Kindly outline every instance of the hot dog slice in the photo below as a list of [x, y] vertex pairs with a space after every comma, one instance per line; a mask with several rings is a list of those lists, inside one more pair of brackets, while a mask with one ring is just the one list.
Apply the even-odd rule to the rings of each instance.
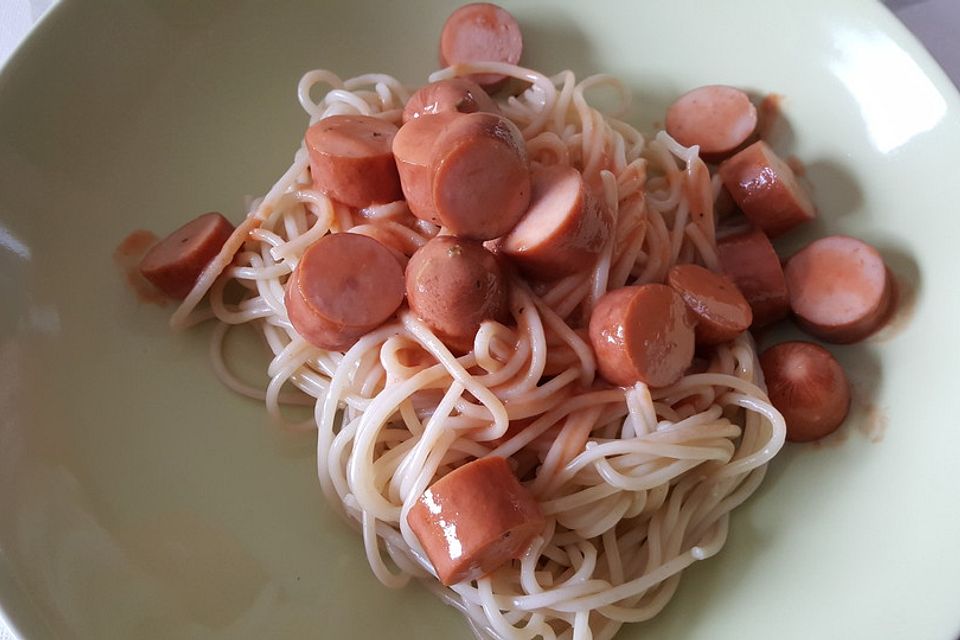
[[692, 363], [695, 345], [694, 320], [681, 297], [669, 286], [658, 284], [625, 287], [609, 292], [600, 298], [592, 313], [589, 324], [589, 337], [595, 352], [600, 373], [610, 383], [622, 386], [630, 386], [641, 381], [652, 387], [667, 386], [677, 381]]
[[[510, 13], [495, 4], [487, 3], [471, 3], [459, 8], [451, 14], [443, 26], [440, 43], [440, 64], [446, 66], [461, 63], [493, 61], [514, 64], [519, 62], [523, 48], [522, 36], [518, 22]], [[476, 74], [469, 77], [483, 88], [497, 89], [507, 77], [499, 74]]]
[[796, 341], [779, 344], [761, 353], [760, 360], [771, 403], [783, 414], [787, 428], [787, 439], [794, 442], [803, 442], [819, 439], [835, 431], [844, 420], [848, 412], [851, 400], [849, 383], [841, 366], [828, 351], [813, 343]]
[[305, 135], [305, 142], [309, 153], [311, 174], [316, 188], [336, 200], [350, 206], [360, 208], [375, 204], [389, 203], [403, 198], [400, 183], [391, 148], [397, 127], [390, 122], [369, 116], [355, 115], [336, 115], [323, 118], [308, 129]]
[[587, 270], [594, 264], [611, 232], [612, 219], [599, 200], [590, 193], [579, 171], [568, 166], [551, 166], [532, 172], [532, 195], [529, 208], [517, 224], [500, 242], [499, 250], [509, 256], [526, 273], [540, 279], [550, 280]]
[[412, 213], [421, 219], [437, 224], [441, 224], [433, 199], [433, 176], [430, 166], [430, 159], [437, 140], [448, 124], [460, 114], [453, 112], [443, 112], [438, 114], [419, 117], [410, 120], [400, 128], [393, 140], [393, 150], [404, 196]]
[[757, 228], [724, 238], [718, 242], [719, 259], [724, 273], [730, 277], [749, 303], [753, 314], [753, 327], [759, 328], [784, 318], [789, 313], [789, 300], [786, 282], [779, 258], [766, 235]]
[[785, 274], [790, 297], [790, 305], [801, 326], [810, 333], [824, 340], [837, 343], [849, 343], [861, 340], [875, 331], [886, 320], [891, 304], [891, 280], [883, 259], [875, 248], [864, 242], [848, 236], [830, 236], [813, 242], [790, 258], [786, 263]]
[[675, 265], [668, 273], [668, 283], [681, 297], [697, 318], [697, 323], [695, 331], [697, 343], [703, 345], [716, 345], [733, 340], [750, 326], [753, 317], [750, 305], [731, 279], [724, 275], [715, 273], [701, 266], [692, 264]]
[[467, 113], [482, 112], [500, 114], [498, 106], [478, 84], [466, 78], [453, 78], [428, 84], [422, 87], [411, 96], [404, 108], [402, 117], [404, 124], [423, 115], [434, 115], [447, 112]]
[[758, 141], [733, 156], [720, 165], [718, 172], [725, 186], [746, 216], [772, 238], [814, 218], [816, 210], [805, 189], [798, 181], [792, 169], [763, 141]]
[[234, 230], [234, 226], [219, 212], [209, 212], [198, 217], [177, 229], [149, 250], [140, 262], [139, 268], [142, 275], [164, 293], [173, 298], [183, 299], [188, 295], [204, 268], [219, 252]]
[[372, 238], [358, 234], [341, 233], [324, 236], [305, 251], [286, 288], [285, 303], [289, 319], [299, 334], [314, 345], [323, 349], [340, 350], [347, 348], [363, 335], [383, 323], [397, 310], [403, 299], [403, 273], [399, 264], [387, 248]]
[[520, 132], [511, 121], [498, 115], [478, 112], [464, 115], [452, 120], [438, 139], [431, 157], [430, 170], [433, 176], [432, 193], [438, 216], [444, 226], [457, 236], [480, 240], [489, 240], [500, 236], [512, 229], [527, 209], [531, 194], [531, 183], [528, 158], [524, 141]]
[[408, 513], [407, 521], [433, 565], [440, 582], [447, 586], [481, 577], [512, 559], [520, 557], [535, 537], [543, 530], [545, 522], [538, 504], [528, 490], [519, 483], [504, 458], [488, 457], [475, 460], [460, 467], [439, 479], [427, 489]]
[[710, 85], [695, 89], [678, 98], [668, 109], [666, 119], [666, 129], [670, 136], [685, 146], [699, 145], [701, 158], [709, 162], [717, 162], [732, 154], [752, 137], [757, 126], [757, 110], [745, 93], [733, 87], [721, 85]]
[[406, 287], [408, 304], [413, 312], [422, 320], [453, 350], [461, 353], [469, 351], [482, 321], [490, 319], [506, 320], [508, 307], [505, 277], [497, 258], [478, 242], [449, 236], [439, 236], [430, 240], [411, 257], [406, 269]]

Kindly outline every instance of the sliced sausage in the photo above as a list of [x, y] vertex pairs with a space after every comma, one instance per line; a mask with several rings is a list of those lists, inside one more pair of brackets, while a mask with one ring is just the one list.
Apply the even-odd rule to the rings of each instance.
[[198, 217], [177, 229], [149, 250], [139, 264], [140, 273], [165, 294], [173, 298], [182, 299], [188, 295], [205, 267], [217, 255], [234, 230], [234, 226], [219, 212], [209, 212]]
[[499, 108], [492, 98], [477, 84], [467, 78], [453, 78], [428, 84], [422, 87], [413, 94], [404, 107], [402, 118], [404, 123], [424, 115], [434, 115], [447, 112], [467, 113], [484, 112], [500, 114]]
[[446, 586], [478, 578], [491, 572], [512, 559], [519, 558], [537, 535], [544, 530], [545, 520], [538, 504], [530, 492], [519, 483], [503, 457], [486, 457], [467, 463], [434, 482], [422, 495], [408, 512], [407, 521], [433, 565], [440, 582]]
[[801, 326], [811, 334], [831, 342], [846, 343], [859, 341], [873, 333], [887, 318], [892, 298], [891, 278], [882, 257], [874, 247], [860, 240], [847, 236], [830, 236], [813, 242], [790, 258], [786, 264], [785, 273], [791, 307]]
[[493, 239], [511, 230], [525, 212], [530, 202], [531, 182], [528, 157], [522, 134], [511, 121], [498, 115], [478, 112], [453, 119], [438, 139], [431, 156], [432, 192], [439, 219], [450, 232], [461, 237], [483, 240]]
[[666, 129], [668, 134], [684, 146], [699, 145], [701, 158], [709, 162], [720, 161], [736, 151], [752, 137], [756, 129], [758, 119], [757, 110], [745, 92], [733, 87], [722, 85], [710, 85], [695, 89], [678, 98], [668, 109], [666, 119]]
[[786, 281], [780, 261], [770, 241], [762, 231], [755, 228], [728, 236], [718, 242], [718, 254], [723, 272], [730, 277], [749, 303], [753, 314], [752, 327], [759, 328], [786, 317], [790, 308]]
[[599, 198], [595, 197], [587, 187], [580, 172], [571, 167], [558, 165], [535, 170], [532, 175], [532, 194], [529, 208], [517, 224], [500, 242], [499, 250], [510, 257], [525, 273], [539, 279], [550, 280], [591, 269], [611, 233], [612, 219]]
[[508, 300], [505, 276], [497, 258], [478, 242], [449, 236], [439, 236], [432, 239], [414, 253], [407, 266], [405, 275], [407, 298], [411, 310], [433, 330], [451, 349], [462, 353], [470, 350], [481, 323], [487, 319], [504, 320], [508, 317]]
[[739, 152], [720, 165], [718, 172], [726, 188], [746, 216], [772, 238], [814, 218], [816, 210], [805, 188], [800, 184], [791, 168], [763, 141], [758, 141]]
[[393, 140], [393, 150], [404, 196], [412, 213], [419, 218], [438, 225], [441, 224], [433, 199], [433, 176], [430, 166], [430, 159], [438, 138], [450, 122], [460, 114], [444, 112], [439, 114], [415, 118], [409, 121], [400, 128]]
[[285, 304], [290, 322], [301, 336], [315, 346], [330, 350], [342, 350], [347, 348], [363, 335], [374, 329], [391, 317], [403, 301], [403, 273], [400, 265], [388, 249], [375, 239], [362, 235], [350, 233], [325, 235], [305, 251], [286, 287]]
[[[519, 24], [509, 12], [493, 3], [471, 3], [459, 8], [451, 14], [443, 26], [440, 43], [440, 62], [443, 67], [459, 63], [484, 62], [490, 61], [515, 64], [519, 62], [523, 48], [522, 36]], [[473, 74], [470, 78], [484, 88], [495, 89], [502, 85], [507, 76], [499, 74]]]
[[835, 431], [848, 415], [851, 398], [849, 383], [841, 366], [831, 354], [820, 346], [809, 342], [794, 341], [782, 343], [764, 351], [759, 358], [771, 403], [783, 414], [787, 428], [787, 439], [794, 442], [804, 442], [819, 439]]
[[360, 208], [375, 204], [389, 203], [403, 198], [400, 183], [392, 152], [392, 143], [398, 127], [387, 121], [369, 116], [355, 115], [336, 115], [323, 118], [308, 129], [305, 135], [305, 142], [309, 153], [311, 174], [316, 188], [332, 198], [349, 206]]
[[659, 283], [625, 287], [609, 292], [599, 299], [589, 321], [589, 338], [596, 354], [599, 372], [606, 380], [615, 385], [628, 386], [643, 382], [652, 387], [663, 387], [676, 382], [693, 361], [695, 345], [694, 319], [679, 294], [668, 286]]
[[697, 319], [696, 340], [698, 344], [710, 346], [728, 342], [736, 338], [752, 324], [753, 316], [750, 305], [732, 280], [727, 276], [713, 272], [701, 266], [692, 264], [675, 265], [668, 273], [668, 283], [682, 298]]

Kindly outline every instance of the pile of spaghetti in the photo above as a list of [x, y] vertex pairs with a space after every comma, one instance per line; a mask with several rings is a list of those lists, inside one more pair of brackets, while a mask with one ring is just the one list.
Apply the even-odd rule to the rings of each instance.
[[[430, 81], [476, 73], [504, 74], [529, 84], [524, 92], [499, 104], [501, 112], [521, 130], [533, 165], [569, 164], [600, 188], [615, 225], [595, 268], [548, 283], [517, 283], [510, 289], [511, 322], [484, 321], [468, 354], [457, 355], [405, 306], [386, 324], [364, 336], [344, 353], [320, 349], [305, 341], [291, 326], [284, 303], [285, 284], [306, 249], [325, 234], [347, 232], [370, 235], [408, 258], [441, 229], [412, 215], [403, 201], [354, 210], [333, 201], [312, 186], [307, 147], [297, 150], [292, 165], [264, 197], [252, 202], [248, 214], [176, 312], [171, 323], [179, 328], [215, 316], [214, 363], [224, 382], [241, 393], [264, 399], [269, 414], [286, 428], [317, 431], [317, 465], [321, 488], [331, 504], [361, 531], [371, 569], [386, 586], [400, 587], [417, 577], [465, 614], [478, 636], [497, 638], [611, 638], [624, 622], [649, 620], [671, 600], [685, 567], [718, 553], [727, 537], [730, 512], [754, 493], [785, 438], [784, 420], [768, 400], [750, 333], [701, 353], [703, 361], [675, 383], [663, 388], [615, 388], [598, 378], [594, 353], [582, 329], [596, 301], [606, 292], [628, 285], [663, 282], [673, 264], [696, 263], [718, 271], [713, 206], [721, 185], [711, 178], [695, 147], [684, 148], [664, 132], [649, 141], [628, 124], [591, 106], [586, 95], [597, 86], [615, 90], [624, 110], [629, 97], [616, 79], [601, 74], [579, 81], [567, 70], [552, 77], [504, 63], [463, 64], [432, 74]], [[504, 456], [538, 503], [548, 524], [522, 557], [479, 579], [442, 587], [405, 517], [427, 487], [459, 466], [485, 456]], [[331, 114], [363, 114], [398, 124], [409, 93], [397, 79], [376, 73], [346, 80], [317, 69], [302, 77], [297, 95], [312, 124]], [[230, 327], [245, 323], [260, 329], [273, 355], [265, 392], [235, 379], [223, 357], [223, 338]], [[280, 410], [284, 402], [311, 403], [315, 415], [305, 423], [288, 422]], [[323, 84], [330, 88], [318, 103], [312, 96]], [[242, 300], [228, 293], [242, 286]]]

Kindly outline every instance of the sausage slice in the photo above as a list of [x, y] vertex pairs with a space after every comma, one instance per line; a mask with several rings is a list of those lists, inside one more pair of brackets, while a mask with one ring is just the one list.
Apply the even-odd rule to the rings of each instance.
[[545, 521], [539, 506], [528, 490], [519, 483], [506, 460], [500, 457], [488, 457], [475, 460], [456, 469], [432, 484], [409, 511], [407, 521], [433, 565], [439, 579], [446, 586], [482, 577], [512, 559], [520, 557], [535, 537], [543, 531]]
[[332, 198], [349, 206], [360, 208], [375, 204], [389, 203], [403, 198], [400, 183], [392, 152], [392, 143], [398, 127], [387, 121], [369, 116], [355, 115], [335, 115], [321, 119], [306, 131], [305, 142], [309, 153], [311, 174], [316, 188]]
[[[493, 61], [517, 64], [522, 54], [523, 46], [522, 36], [519, 24], [509, 12], [492, 3], [471, 3], [458, 8], [447, 19], [442, 29], [440, 44], [440, 64], [446, 66], [461, 63]], [[507, 76], [497, 74], [473, 74], [470, 78], [484, 88], [495, 89], [502, 85]]]
[[588, 189], [580, 172], [571, 167], [557, 165], [535, 170], [532, 175], [532, 194], [529, 208], [517, 224], [501, 241], [498, 248], [526, 273], [540, 279], [555, 279], [587, 270], [594, 264], [611, 232], [612, 220], [602, 203]]
[[718, 243], [718, 255], [724, 273], [730, 277], [749, 303], [753, 316], [752, 327], [759, 328], [782, 319], [788, 314], [790, 307], [786, 281], [779, 259], [770, 241], [762, 231], [756, 228], [721, 239]]
[[425, 115], [434, 115], [447, 112], [467, 113], [482, 112], [500, 114], [498, 106], [478, 84], [466, 78], [453, 78], [428, 84], [422, 87], [411, 96], [404, 108], [402, 117], [404, 123]]
[[599, 299], [592, 313], [589, 324], [589, 338], [596, 354], [599, 372], [610, 384], [629, 386], [641, 381], [652, 387], [667, 386], [677, 381], [693, 361], [695, 345], [694, 320], [680, 295], [668, 286], [659, 284], [626, 287], [609, 292]]
[[733, 87], [721, 85], [709, 85], [692, 90], [679, 98], [669, 107], [666, 117], [666, 129], [668, 134], [684, 146], [699, 145], [701, 158], [709, 162], [716, 162], [725, 158], [745, 144], [753, 135], [757, 126], [757, 111], [746, 93]]
[[507, 287], [504, 274], [497, 257], [478, 242], [449, 236], [439, 236], [432, 239], [414, 253], [407, 265], [405, 278], [408, 304], [413, 312], [422, 320], [452, 349], [461, 353], [471, 350], [481, 322], [489, 319], [506, 320], [508, 305]]
[[217, 255], [234, 230], [234, 226], [219, 212], [209, 212], [198, 217], [177, 229], [149, 250], [140, 262], [139, 269], [141, 274], [165, 294], [173, 298], [182, 299], [188, 295], [205, 267]]
[[531, 182], [528, 157], [522, 134], [511, 121], [498, 115], [478, 112], [453, 119], [438, 139], [431, 156], [430, 171], [433, 177], [432, 192], [438, 216], [444, 226], [457, 236], [480, 240], [490, 240], [511, 230], [527, 209], [531, 195]]
[[830, 236], [813, 242], [790, 258], [786, 263], [785, 274], [790, 297], [790, 306], [802, 327], [810, 333], [824, 340], [837, 343], [849, 343], [859, 341], [873, 333], [885, 320], [891, 307], [892, 293], [891, 278], [882, 257], [874, 247], [860, 240], [847, 236]]
[[794, 172], [764, 141], [758, 141], [739, 152], [720, 165], [718, 172], [726, 188], [747, 217], [770, 237], [775, 237], [816, 216], [816, 210], [805, 189], [798, 181]]
[[697, 344], [710, 346], [728, 342], [734, 339], [749, 327], [754, 317], [749, 304], [734, 282], [727, 276], [713, 272], [701, 266], [692, 264], [675, 265], [669, 272], [667, 279], [668, 283], [683, 299], [698, 320], [695, 331]]
[[441, 224], [433, 198], [433, 177], [430, 165], [430, 159], [438, 138], [452, 120], [460, 115], [455, 112], [443, 112], [435, 115], [427, 115], [409, 120], [399, 130], [393, 140], [393, 150], [404, 196], [412, 213], [419, 218], [437, 224]]

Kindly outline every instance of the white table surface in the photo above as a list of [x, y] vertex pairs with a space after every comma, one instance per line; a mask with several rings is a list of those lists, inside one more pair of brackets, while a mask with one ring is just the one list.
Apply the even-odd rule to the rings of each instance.
[[[884, 0], [884, 2], [924, 44], [945, 70], [956, 85], [960, 87], [960, 40], [956, 35], [960, 30], [960, 0]], [[0, 68], [6, 62], [41, 17], [60, 0], [0, 0]], [[0, 640], [18, 640], [5, 626], [0, 618]]]

